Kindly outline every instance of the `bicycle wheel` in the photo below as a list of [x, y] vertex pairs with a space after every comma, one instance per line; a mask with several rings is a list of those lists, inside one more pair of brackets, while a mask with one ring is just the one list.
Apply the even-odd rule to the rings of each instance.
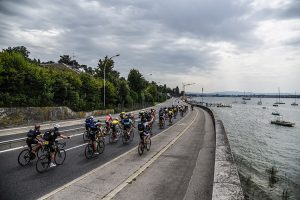
[[139, 155], [142, 155], [144, 151], [144, 144], [141, 142], [140, 142], [138, 147], [138, 151]]
[[146, 147], [147, 151], [149, 151], [151, 146], [151, 139], [150, 138], [146, 140]]
[[99, 140], [101, 141], [97, 142], [97, 150], [99, 154], [102, 154], [104, 152], [105, 148], [105, 144], [103, 140]]
[[113, 143], [114, 141], [114, 137], [113, 139], [112, 132], [109, 136], [109, 143]]
[[29, 149], [23, 149], [25, 150], [21, 151], [18, 157], [18, 161], [19, 165], [23, 166], [27, 165], [30, 161], [30, 157], [31, 153]]
[[45, 171], [49, 168], [50, 162], [50, 154], [49, 156], [45, 155], [41, 155], [43, 156], [39, 157], [36, 163], [36, 168], [37, 172], [41, 173]]
[[128, 139], [127, 141], [127, 136], [124, 134], [128, 134], [124, 131], [122, 134], [122, 140], [123, 144], [127, 143]]
[[43, 155], [45, 155], [47, 151], [45, 149], [43, 145], [42, 148], [41, 146], [37, 152], [37, 156], [38, 158], [42, 156]]
[[86, 130], [83, 134], [83, 140], [84, 142], [88, 140], [89, 140], [88, 133]]
[[92, 158], [94, 154], [94, 152], [93, 148], [91, 144], [87, 144], [86, 148], [85, 149], [85, 157], [88, 159]]
[[130, 141], [132, 142], [134, 138], [134, 131], [133, 129], [130, 133]]
[[55, 163], [58, 165], [62, 165], [64, 162], [66, 158], [66, 151], [63, 149], [58, 149], [58, 151], [56, 151], [55, 156]]

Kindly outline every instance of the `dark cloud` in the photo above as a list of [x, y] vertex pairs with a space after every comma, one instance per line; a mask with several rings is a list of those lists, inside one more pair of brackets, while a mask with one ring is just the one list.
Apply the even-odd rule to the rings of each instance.
[[[131, 67], [137, 67], [149, 73], [159, 71], [163, 73], [188, 73], [192, 67], [203, 71], [214, 70], [219, 58], [215, 52], [215, 48], [207, 46], [206, 42], [226, 42], [241, 48], [254, 48], [261, 43], [253, 34], [257, 21], [267, 17], [262, 15], [256, 16], [251, 6], [247, 1], [225, 0], [220, 1], [204, 0], [165, 0], [161, 1], [135, 0], [74, 1], [70, 0], [61, 1], [57, 0], [42, 0], [33, 2], [29, 0], [24, 1], [10, 0], [0, 0], [0, 48], [11, 46], [23, 45], [29, 48], [32, 57], [40, 58], [45, 61], [50, 60], [57, 61], [62, 54], [75, 54], [76, 58], [80, 63], [95, 67], [99, 59], [107, 55], [122, 54], [116, 61], [116, 66], [124, 75]], [[297, 16], [299, 8], [299, 1], [295, 1], [283, 9], [271, 11], [278, 16]]]

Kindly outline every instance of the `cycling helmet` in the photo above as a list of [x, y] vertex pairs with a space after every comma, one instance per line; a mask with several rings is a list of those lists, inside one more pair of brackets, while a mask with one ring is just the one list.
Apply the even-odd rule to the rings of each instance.
[[40, 125], [35, 125], [35, 129], [37, 130], [40, 129]]
[[60, 127], [60, 125], [59, 124], [55, 124], [54, 126], [54, 130], [58, 130]]
[[125, 114], [124, 110], [123, 112], [121, 112], [122, 115], [126, 115]]
[[92, 119], [94, 119], [94, 117], [92, 116], [89, 117]]

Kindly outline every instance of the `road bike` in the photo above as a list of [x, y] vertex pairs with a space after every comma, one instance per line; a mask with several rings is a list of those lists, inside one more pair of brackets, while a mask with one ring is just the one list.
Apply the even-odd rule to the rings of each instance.
[[[87, 129], [83, 134], [83, 141], [85, 142], [90, 140], [90, 135], [92, 130], [90, 129], [92, 128], [87, 128]], [[99, 132], [104, 135], [106, 135], [106, 129], [104, 125], [105, 124], [99, 124], [97, 127], [97, 132]]]
[[123, 128], [122, 135], [122, 140], [123, 144], [125, 144], [133, 141], [134, 136], [134, 132], [132, 128], [130, 132], [130, 128], [125, 128], [124, 130]]
[[160, 117], [159, 121], [159, 125], [160, 129], [163, 129], [165, 125], [165, 121], [163, 117]]
[[140, 141], [139, 145], [138, 146], [138, 154], [141, 155], [143, 154], [145, 149], [148, 151], [150, 150], [151, 144], [151, 140], [150, 136], [146, 136], [145, 138], [144, 136], [144, 141]]
[[[36, 157], [40, 157], [44, 152], [44, 146], [42, 146], [37, 150], [36, 155], [33, 153], [32, 153], [30, 148], [25, 149], [20, 152], [18, 156], [18, 162], [20, 166], [24, 166], [29, 164], [30, 162], [31, 161], [35, 159]], [[31, 148], [34, 148], [38, 145], [36, 145]]]
[[121, 132], [119, 127], [117, 126], [116, 126], [114, 131], [112, 130], [110, 131], [109, 138], [109, 143], [114, 143], [118, 142], [119, 139], [121, 135], [120, 131]]
[[[91, 139], [90, 141], [87, 145], [85, 149], [85, 156], [88, 160], [89, 159], [95, 156], [99, 156], [98, 155], [103, 153], [105, 149], [105, 137], [103, 135], [97, 134], [96, 137], [96, 151], [94, 151], [93, 143]], [[97, 150], [98, 154], [95, 154]]]
[[[49, 167], [51, 162], [51, 154], [50, 149], [47, 145], [50, 143], [47, 141], [44, 142], [45, 147], [44, 150], [45, 150], [45, 154], [41, 155], [38, 159], [36, 163], [36, 168], [37, 172], [41, 173], [46, 171]], [[55, 141], [53, 145], [54, 145], [55, 153], [54, 160], [57, 165], [62, 165], [64, 162], [66, 158], [66, 152], [64, 149], [66, 142], [62, 143], [60, 143], [57, 141]]]

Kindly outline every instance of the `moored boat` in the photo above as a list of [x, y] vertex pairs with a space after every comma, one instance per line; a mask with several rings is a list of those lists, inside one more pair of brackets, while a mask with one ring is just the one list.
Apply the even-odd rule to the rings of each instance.
[[290, 105], [294, 106], [298, 106], [298, 104], [296, 102], [296, 91], [295, 94], [295, 102], [294, 102]]
[[286, 121], [283, 120], [282, 116], [278, 116], [275, 120], [271, 120], [271, 124], [274, 124], [284, 126], [291, 127], [295, 126], [295, 123]]
[[277, 111], [273, 112], [272, 111], [272, 115], [275, 115], [280, 116], [280, 113]]

